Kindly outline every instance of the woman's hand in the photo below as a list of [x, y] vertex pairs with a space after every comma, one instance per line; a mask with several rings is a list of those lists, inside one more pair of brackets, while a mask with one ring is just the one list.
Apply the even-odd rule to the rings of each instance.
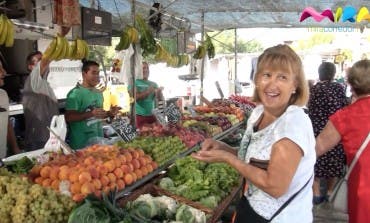
[[218, 162], [231, 163], [232, 161], [233, 160], [238, 158], [233, 154], [227, 151], [219, 149], [203, 150], [203, 149], [195, 153], [191, 154], [192, 157], [201, 161], [213, 163], [214, 162]]
[[210, 139], [205, 139], [203, 143], [201, 145], [201, 151], [216, 150], [221, 150], [225, 148], [226, 146], [225, 144], [219, 141], [212, 139], [208, 138]]

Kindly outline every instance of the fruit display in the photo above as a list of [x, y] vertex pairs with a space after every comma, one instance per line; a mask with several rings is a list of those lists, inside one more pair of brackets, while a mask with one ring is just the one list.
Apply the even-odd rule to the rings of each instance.
[[157, 123], [152, 123], [154, 124], [149, 124], [142, 126], [139, 130], [140, 137], [141, 136], [178, 136], [181, 140], [186, 146], [187, 148], [191, 148], [193, 147], [204, 140], [206, 136], [206, 134], [202, 134], [198, 131], [190, 130], [192, 129], [182, 127], [179, 125], [171, 125], [166, 127], [166, 128], [161, 125]]
[[132, 26], [129, 25], [125, 27], [120, 37], [120, 41], [119, 42], [115, 48], [115, 50], [117, 50], [119, 51], [127, 49], [130, 45], [131, 44], [135, 44], [139, 42], [139, 34], [136, 28]]
[[56, 192], [50, 188], [43, 187], [37, 184], [33, 184], [25, 177], [21, 177], [15, 174], [9, 172], [4, 168], [0, 168], [0, 218], [2, 223], [45, 222], [67, 222], [69, 214], [76, 204], [70, 197]]
[[125, 147], [140, 148], [144, 150], [144, 152], [153, 158], [153, 160], [161, 166], [174, 157], [187, 149], [183, 142], [181, 141], [179, 137], [175, 136], [167, 136], [163, 137], [139, 137], [130, 142], [126, 143], [124, 141], [116, 143], [120, 146]]
[[0, 45], [4, 45], [5, 43], [5, 47], [12, 47], [14, 43], [14, 27], [13, 23], [9, 20], [7, 16], [3, 14], [1, 14], [0, 17]]
[[89, 54], [89, 48], [85, 40], [84, 40], [77, 38], [69, 45], [68, 40], [64, 37], [58, 34], [57, 35], [57, 36], [53, 38], [53, 39], [48, 46], [43, 55], [43, 58], [50, 60], [54, 60], [57, 61], [63, 59], [80, 60], [84, 58], [87, 58]]
[[230, 101], [236, 105], [238, 107], [242, 109], [246, 112], [249, 113], [256, 107], [255, 103], [253, 103], [249, 97], [237, 95], [232, 95], [229, 97], [229, 101]]
[[221, 106], [216, 103], [211, 107], [207, 106], [196, 106], [192, 108], [199, 114], [202, 114], [211, 113], [223, 115], [229, 114], [233, 114], [237, 116], [236, 117], [240, 122], [244, 120], [245, 116], [245, 114], [243, 110], [237, 107], [233, 104], [222, 104]]
[[75, 154], [62, 155], [64, 154], [55, 154], [51, 156], [49, 161], [41, 165], [37, 165], [29, 172], [28, 176], [36, 183], [45, 187], [49, 187], [60, 192], [70, 194], [74, 201], [80, 201], [88, 194], [93, 193], [100, 197], [102, 192], [106, 193], [112, 190], [116, 189], [120, 190], [140, 179], [157, 168], [157, 164], [153, 162], [151, 157], [145, 154], [143, 150], [139, 149], [123, 149], [116, 146], [100, 145], [94, 145], [82, 150], [78, 150]]
[[167, 177], [161, 179], [159, 183], [160, 187], [180, 196], [184, 197], [190, 200], [199, 202], [205, 206], [214, 209], [218, 204], [231, 190], [234, 187], [239, 183], [239, 175], [237, 171], [225, 163], [213, 163], [209, 164], [197, 160], [189, 156], [183, 158], [176, 160], [175, 165], [169, 169]]
[[184, 128], [188, 128], [194, 131], [198, 132], [206, 137], [211, 137], [216, 135], [222, 132], [222, 128], [216, 125], [212, 125], [208, 122], [206, 121], [202, 121], [202, 117], [201, 116], [195, 117], [188, 116], [184, 116], [183, 118], [182, 125]]

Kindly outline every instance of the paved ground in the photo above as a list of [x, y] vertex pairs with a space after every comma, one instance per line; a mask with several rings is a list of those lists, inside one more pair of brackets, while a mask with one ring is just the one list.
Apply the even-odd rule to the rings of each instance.
[[346, 215], [332, 210], [329, 203], [323, 203], [321, 204], [316, 206], [315, 205], [313, 209], [314, 215], [314, 223], [347, 223], [348, 221], [348, 216]]

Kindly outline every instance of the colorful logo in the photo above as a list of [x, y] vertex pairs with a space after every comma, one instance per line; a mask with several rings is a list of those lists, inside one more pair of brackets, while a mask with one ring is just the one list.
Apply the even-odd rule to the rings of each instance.
[[355, 8], [351, 6], [348, 6], [343, 9], [340, 7], [337, 8], [334, 15], [331, 9], [327, 9], [322, 12], [321, 13], [316, 11], [315, 9], [311, 7], [307, 7], [303, 10], [301, 14], [300, 21], [301, 22], [310, 17], [313, 17], [314, 21], [321, 22], [325, 17], [329, 19], [330, 21], [334, 22], [338, 22], [342, 19], [342, 22], [355, 22], [359, 23], [363, 21], [370, 21], [370, 14], [367, 8], [365, 7], [361, 7], [359, 11], [357, 12], [356, 8]]

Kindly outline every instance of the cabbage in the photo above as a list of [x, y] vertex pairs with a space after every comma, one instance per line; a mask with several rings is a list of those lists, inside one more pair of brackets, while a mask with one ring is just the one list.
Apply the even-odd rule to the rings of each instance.
[[172, 198], [165, 196], [162, 196], [153, 198], [154, 200], [154, 201], [159, 208], [159, 215], [163, 215], [167, 218], [165, 219], [170, 219], [176, 214], [177, 206], [178, 206], [176, 201]]
[[219, 199], [220, 198], [215, 197], [217, 196], [211, 195], [213, 196], [209, 196], [205, 198], [201, 198], [199, 202], [205, 206], [210, 208], [212, 209], [216, 207], [217, 207]]
[[177, 211], [176, 216], [176, 221], [180, 221], [184, 223], [206, 223], [206, 218], [205, 213], [199, 210], [183, 204], [180, 207]]
[[162, 178], [159, 183], [159, 186], [164, 189], [169, 190], [170, 190], [174, 187], [174, 183], [171, 178], [167, 177], [163, 178]]
[[131, 213], [135, 215], [140, 218], [149, 219], [150, 219], [157, 215], [158, 213], [158, 208], [154, 201], [153, 197], [149, 194], [143, 194], [145, 195], [141, 195], [134, 201], [133, 201], [130, 208], [131, 208]]

